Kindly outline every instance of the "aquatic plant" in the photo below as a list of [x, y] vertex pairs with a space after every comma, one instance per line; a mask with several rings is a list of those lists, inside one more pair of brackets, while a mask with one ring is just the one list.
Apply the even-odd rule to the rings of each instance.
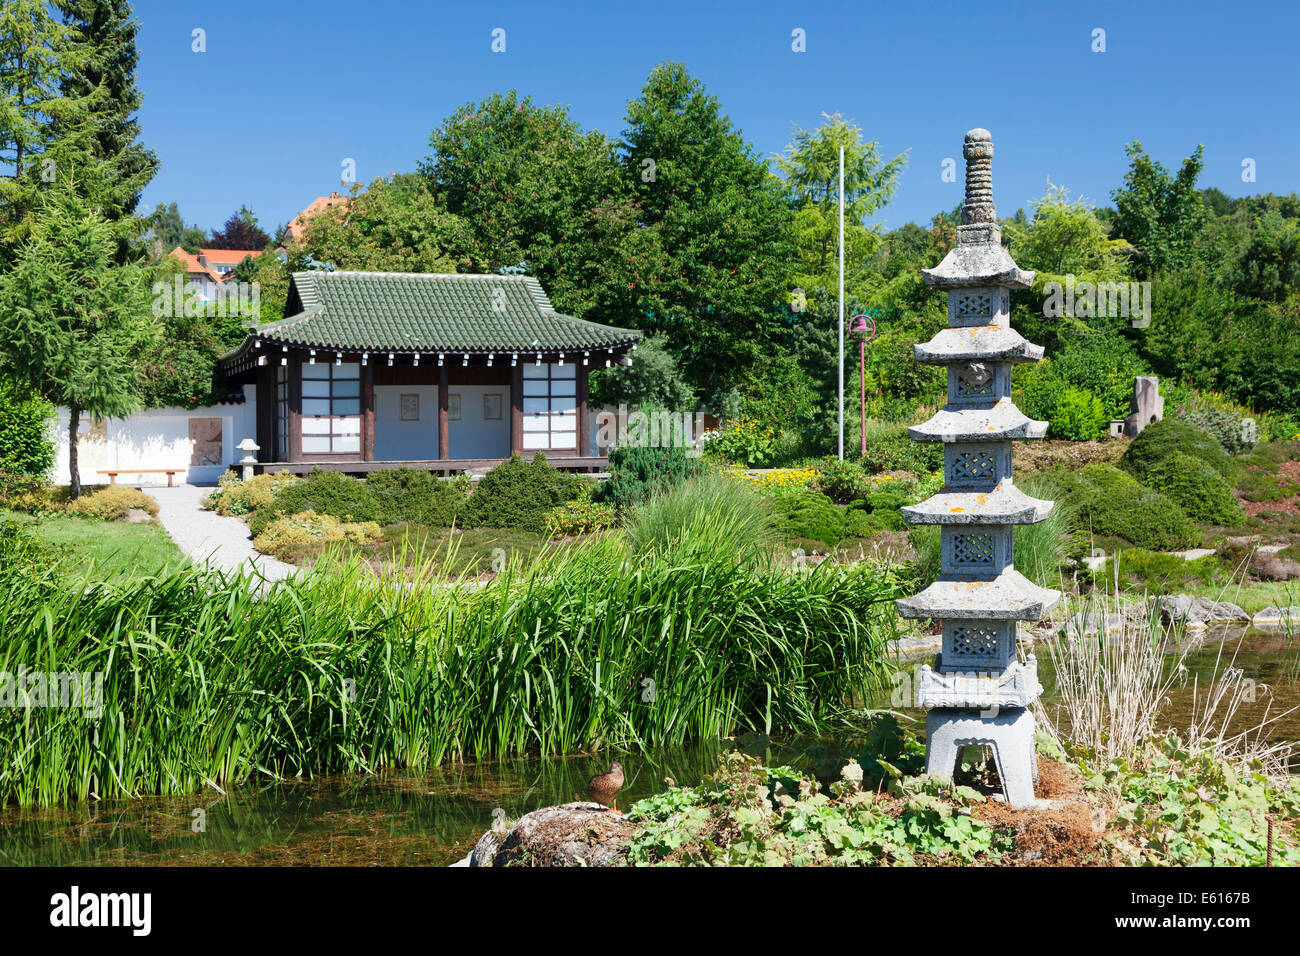
[[[634, 552], [613, 536], [563, 550], [549, 548], [525, 567], [515, 560], [482, 588], [447, 580], [455, 539], [437, 563], [398, 556], [391, 571], [378, 576], [360, 561], [327, 554], [314, 568], [276, 584], [196, 568], [98, 581], [93, 571], [71, 576], [63, 566], [0, 555], [0, 704], [0, 803], [51, 804], [67, 800], [222, 789], [251, 777], [428, 767], [450, 759], [526, 753], [557, 754], [608, 746], [647, 747], [713, 738], [750, 728], [814, 731], [842, 718], [850, 700], [865, 698], [881, 679], [882, 646], [894, 626], [890, 602], [900, 590], [893, 570], [870, 566], [819, 566], [802, 575], [722, 549], [716, 527], [703, 519], [666, 547]], [[52, 690], [58, 675], [82, 675], [83, 697], [57, 700]], [[35, 674], [48, 680], [38, 700]]]

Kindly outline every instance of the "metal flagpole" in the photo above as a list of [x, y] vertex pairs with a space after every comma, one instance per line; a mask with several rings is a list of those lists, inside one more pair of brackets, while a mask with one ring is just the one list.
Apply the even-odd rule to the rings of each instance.
[[838, 264], [839, 270], [838, 295], [838, 456], [841, 462], [844, 458], [844, 146], [839, 148], [839, 243]]

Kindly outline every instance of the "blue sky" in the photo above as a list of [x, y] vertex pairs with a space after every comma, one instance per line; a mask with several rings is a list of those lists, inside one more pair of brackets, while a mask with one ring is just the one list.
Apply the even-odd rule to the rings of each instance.
[[[683, 3], [654, 0], [559, 3], [447, 3], [418, 0], [228, 0], [220, 5], [139, 0], [143, 138], [161, 157], [162, 169], [144, 194], [144, 208], [176, 200], [185, 219], [209, 230], [246, 203], [269, 231], [339, 183], [343, 160], [354, 159], [359, 180], [412, 169], [428, 152], [428, 133], [459, 105], [513, 87], [545, 104], [565, 103], [579, 124], [617, 136], [624, 128], [625, 107], [656, 63], [679, 59], [704, 83], [758, 151], [770, 158], [790, 141], [794, 124], [813, 129], [824, 111], [852, 118], [888, 157], [908, 150], [908, 165], [894, 200], [875, 219], [888, 229], [929, 217], [960, 202], [961, 184], [941, 181], [943, 159], [960, 157], [961, 134], [972, 126], [988, 127], [995, 139], [994, 186], [1000, 213], [1009, 215], [1043, 193], [1048, 178], [1102, 206], [1128, 166], [1122, 146], [1135, 138], [1171, 169], [1201, 142], [1207, 163], [1201, 182], [1236, 195], [1300, 189], [1300, 126], [1295, 122], [1299, 68], [1294, 50], [1300, 13], [1288, 5], [1263, 3], [1093, 4], [938, 3]], [[491, 52], [492, 29], [506, 30], [506, 53]], [[206, 53], [191, 51], [195, 28], [206, 30]], [[806, 53], [790, 49], [795, 28], [806, 31]], [[1256, 182], [1241, 181], [1245, 158], [1255, 160]], [[1105, 53], [1091, 51], [1096, 28], [1105, 30]]]

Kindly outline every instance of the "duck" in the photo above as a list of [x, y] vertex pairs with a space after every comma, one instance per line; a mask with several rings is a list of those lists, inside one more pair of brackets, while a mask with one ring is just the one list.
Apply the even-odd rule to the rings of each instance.
[[612, 761], [607, 772], [598, 774], [589, 779], [587, 786], [587, 795], [589, 800], [603, 805], [607, 808], [617, 812], [616, 800], [619, 792], [624, 784], [624, 775], [622, 765], [617, 761]]

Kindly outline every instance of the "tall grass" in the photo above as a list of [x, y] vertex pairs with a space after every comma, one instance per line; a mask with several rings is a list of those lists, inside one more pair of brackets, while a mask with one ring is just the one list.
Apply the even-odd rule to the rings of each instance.
[[628, 537], [637, 552], [690, 553], [701, 559], [727, 557], [743, 563], [760, 559], [774, 538], [774, 526], [770, 506], [749, 484], [717, 471], [708, 472], [656, 495], [632, 509], [624, 524]]
[[525, 753], [569, 753], [607, 745], [649, 747], [715, 737], [747, 729], [815, 731], [843, 714], [849, 700], [864, 697], [881, 681], [882, 646], [892, 625], [891, 603], [899, 589], [891, 571], [871, 566], [822, 566], [800, 576], [704, 548], [650, 549], [637, 556], [613, 536], [513, 565], [479, 589], [444, 582], [441, 566], [400, 562], [380, 577], [356, 560], [327, 556], [312, 570], [273, 584], [192, 568], [104, 583], [23, 562], [0, 560], [0, 671], [102, 673], [102, 710], [96, 720], [80, 708], [0, 707], [0, 803], [47, 804], [89, 797], [176, 794], [229, 786], [253, 776], [428, 767], [449, 759]]
[[[1085, 616], [1097, 622], [1099, 634], [1084, 635], [1081, 617], [1048, 646], [1060, 704], [1054, 716], [1035, 701], [1036, 715], [1056, 736], [1081, 744], [1106, 760], [1135, 758], [1147, 743], [1173, 732], [1194, 752], [1206, 753], [1280, 780], [1286, 778], [1295, 743], [1271, 741], [1265, 731], [1297, 709], [1274, 712], [1269, 689], [1256, 684], [1236, 663], [1236, 649], [1225, 654], [1225, 643], [1219, 643], [1211, 676], [1203, 685], [1198, 675], [1191, 678], [1191, 702], [1184, 726], [1171, 726], [1164, 712], [1176, 690], [1187, 687], [1187, 656], [1194, 643], [1181, 639], [1182, 623], [1163, 625], [1153, 604], [1145, 617], [1136, 617], [1113, 596], [1095, 595], [1085, 603]], [[1247, 723], [1242, 717], [1243, 705], [1254, 703], [1259, 693], [1269, 693], [1263, 714]]]
[[[1014, 568], [1039, 586], [1052, 587], [1060, 585], [1060, 565], [1065, 556], [1067, 537], [1073, 518], [1073, 509], [1067, 501], [1057, 500], [1047, 518], [1034, 524], [1019, 525], [1014, 528]], [[1033, 497], [1051, 500], [1053, 496], [1051, 484], [1038, 479], [1038, 476], [1029, 476], [1020, 486], [1023, 491]]]

